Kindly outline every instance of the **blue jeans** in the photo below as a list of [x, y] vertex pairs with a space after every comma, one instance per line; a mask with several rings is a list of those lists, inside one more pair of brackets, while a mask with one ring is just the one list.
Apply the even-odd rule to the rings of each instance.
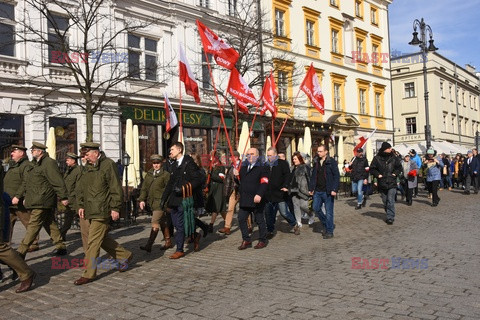
[[[326, 230], [327, 234], [333, 234], [334, 228], [334, 197], [330, 194], [325, 193], [327, 192], [321, 192], [315, 191], [313, 195], [313, 209], [322, 223]], [[322, 205], [325, 204], [326, 213], [323, 212]]]
[[353, 193], [357, 193], [357, 202], [360, 206], [362, 204], [363, 200], [363, 185], [364, 179], [360, 179], [362, 180], [352, 181], [352, 189]]
[[273, 232], [275, 228], [276, 216], [278, 210], [284, 219], [285, 218], [291, 227], [296, 226], [296, 220], [290, 211], [287, 202], [283, 201], [284, 202], [267, 202], [265, 208], [265, 214], [267, 229], [268, 232]]
[[184, 215], [183, 208], [180, 204], [180, 206], [172, 208], [171, 207], [171, 212], [170, 212], [173, 225], [174, 226], [176, 230], [174, 238], [175, 238], [176, 248], [177, 246], [176, 251], [184, 252], [185, 233], [184, 230]]
[[386, 211], [387, 219], [394, 220], [395, 218], [395, 198], [397, 190], [396, 188], [391, 188], [389, 189], [383, 190], [379, 190], [380, 195], [383, 202], [385, 211]]

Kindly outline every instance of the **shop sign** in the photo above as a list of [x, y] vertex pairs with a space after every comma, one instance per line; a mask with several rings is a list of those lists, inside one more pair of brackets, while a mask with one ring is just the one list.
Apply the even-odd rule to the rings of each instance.
[[[135, 107], [122, 107], [122, 118], [127, 119], [132, 119], [132, 121], [141, 122], [159, 123], [164, 124], [166, 121], [165, 109], [161, 108]], [[207, 113], [202, 113], [187, 111], [182, 111], [183, 123], [184, 126], [193, 126], [208, 127], [212, 127], [211, 115]], [[180, 112], [176, 111], [177, 118], [179, 118], [179, 113]]]
[[411, 141], [422, 140], [422, 135], [420, 134], [412, 134], [414, 135], [400, 136], [396, 137], [395, 141]]

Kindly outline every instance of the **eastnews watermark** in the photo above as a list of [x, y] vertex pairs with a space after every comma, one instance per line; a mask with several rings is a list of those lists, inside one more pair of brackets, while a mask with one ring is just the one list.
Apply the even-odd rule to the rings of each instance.
[[[76, 269], [87, 269], [89, 260], [87, 259], [75, 258], [71, 258], [51, 257], [51, 269], [59, 270]], [[96, 259], [92, 259], [91, 267], [94, 269], [107, 270], [119, 270], [117, 269], [128, 267], [128, 259], [123, 259], [103, 258], [99, 257]]]
[[[390, 53], [386, 52], [377, 52], [369, 53], [358, 51], [352, 51], [352, 56], [351, 63], [371, 63], [376, 65], [385, 64], [391, 62], [392, 64], [407, 63], [423, 63], [423, 57], [421, 53], [408, 54], [395, 50]], [[427, 57], [425, 57], [425, 61], [427, 61]]]
[[420, 259], [416, 258], [405, 258], [401, 257], [383, 258], [373, 258], [351, 257], [351, 269], [372, 270], [380, 269], [387, 270], [401, 269], [402, 270], [425, 270], [429, 268], [428, 263], [428, 259], [424, 258]]
[[128, 53], [126, 52], [121, 53], [113, 52], [108, 52], [94, 51], [89, 53], [67, 52], [55, 51], [51, 51], [51, 63], [57, 63], [61, 64], [68, 63], [100, 63], [104, 64], [117, 63], [128, 63]]

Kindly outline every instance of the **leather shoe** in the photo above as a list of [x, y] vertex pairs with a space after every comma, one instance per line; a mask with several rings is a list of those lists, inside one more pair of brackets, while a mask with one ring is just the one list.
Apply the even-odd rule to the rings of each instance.
[[21, 283], [17, 290], [14, 292], [19, 293], [20, 293], [28, 291], [31, 287], [33, 283], [33, 281], [36, 276], [36, 275], [34, 272], [30, 277], [25, 280], [21, 282]]
[[119, 268], [119, 272], [123, 272], [127, 271], [130, 265], [131, 265], [131, 261], [133, 260], [133, 252], [127, 259], [127, 260], [121, 263], [120, 262]]
[[176, 251], [173, 255], [169, 256], [170, 259], [178, 259], [184, 256], [185, 254], [185, 253], [180, 251]]
[[254, 249], [262, 249], [266, 247], [268, 245], [264, 242], [260, 241], [254, 246]]
[[300, 235], [300, 227], [297, 225], [295, 225], [293, 229], [294, 230], [294, 234], [296, 235]]
[[362, 205], [361, 204], [357, 204], [355, 208], [355, 210], [358, 210], [362, 208]]
[[247, 241], [243, 241], [241, 245], [238, 248], [238, 250], [244, 250], [248, 248], [251, 248], [252, 246], [252, 242]]
[[74, 284], [77, 285], [83, 285], [93, 281], [93, 279], [82, 277], [81, 277], [75, 281]]
[[226, 235], [230, 235], [231, 233], [230, 228], [227, 228], [225, 227], [220, 229], [219, 228], [218, 232], [223, 233]]
[[58, 249], [54, 251], [53, 254], [55, 256], [63, 256], [67, 254], [67, 250], [65, 249]]

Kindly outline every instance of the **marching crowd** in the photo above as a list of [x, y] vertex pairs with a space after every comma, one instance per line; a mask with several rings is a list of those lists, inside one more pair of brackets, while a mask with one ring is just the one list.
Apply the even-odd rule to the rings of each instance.
[[[207, 168], [203, 167], [200, 154], [185, 155], [183, 143], [177, 142], [172, 145], [167, 160], [159, 155], [151, 155], [152, 166], [144, 178], [138, 200], [139, 209], [152, 212], [150, 235], [140, 249], [150, 253], [159, 232], [163, 233], [164, 243], [159, 249], [166, 250], [176, 247], [169, 259], [178, 259], [184, 256], [184, 245], [187, 240], [193, 244], [194, 251], [199, 251], [202, 234], [195, 229], [201, 228], [204, 237], [213, 231], [218, 214], [225, 220], [224, 227], [217, 231], [230, 236], [234, 214], [238, 206], [237, 217], [242, 239], [239, 250], [265, 248], [274, 236], [277, 212], [287, 221], [295, 235], [299, 235], [305, 220], [312, 225], [315, 214], [320, 221], [323, 239], [332, 239], [334, 235], [334, 204], [340, 185], [340, 172], [336, 160], [330, 156], [326, 145], [318, 145], [314, 160], [299, 152], [293, 153], [291, 168], [284, 155], [272, 147], [268, 148], [265, 159], [259, 158], [259, 149], [249, 148], [242, 163], [239, 152], [234, 152], [231, 161], [226, 161], [212, 151]], [[56, 248], [54, 254], [60, 256], [66, 255], [65, 237], [74, 219], [78, 213], [83, 248], [85, 255], [83, 273], [73, 284], [82, 285], [95, 280], [101, 247], [116, 261], [119, 272], [127, 271], [134, 255], [108, 235], [110, 221], [119, 219], [123, 198], [120, 176], [115, 162], [105, 156], [97, 143], [81, 143], [80, 155], [67, 153], [66, 168], [63, 178], [56, 162], [49, 157], [44, 144], [34, 141], [31, 147], [32, 161], [28, 159], [26, 146], [13, 145], [7, 173], [1, 170], [2, 209], [0, 247], [0, 260], [13, 270], [13, 279], [19, 278], [21, 282], [16, 292], [23, 292], [30, 289], [36, 274], [24, 261], [28, 252], [38, 250], [38, 234], [43, 226]], [[467, 152], [467, 157], [457, 154], [453, 160], [446, 154], [437, 155], [434, 149], [428, 149], [422, 159], [413, 149], [403, 157], [396, 152], [388, 142], [384, 142], [369, 165], [362, 148], [357, 149], [355, 157], [344, 165], [344, 173], [350, 177], [358, 211], [365, 206], [372, 184], [381, 196], [386, 214], [386, 223], [392, 225], [395, 219], [395, 203], [399, 192], [409, 206], [418, 193], [418, 179], [422, 177], [434, 207], [439, 204], [438, 189], [463, 188], [468, 195], [472, 185], [474, 193], [478, 193], [480, 159], [476, 149]], [[9, 245], [17, 219], [27, 228], [24, 238], [15, 252]], [[60, 230], [53, 216], [59, 204], [66, 216], [63, 226]], [[205, 211], [211, 214], [210, 224], [206, 224], [197, 217]], [[258, 228], [258, 242], [253, 246], [251, 234], [255, 223]]]

